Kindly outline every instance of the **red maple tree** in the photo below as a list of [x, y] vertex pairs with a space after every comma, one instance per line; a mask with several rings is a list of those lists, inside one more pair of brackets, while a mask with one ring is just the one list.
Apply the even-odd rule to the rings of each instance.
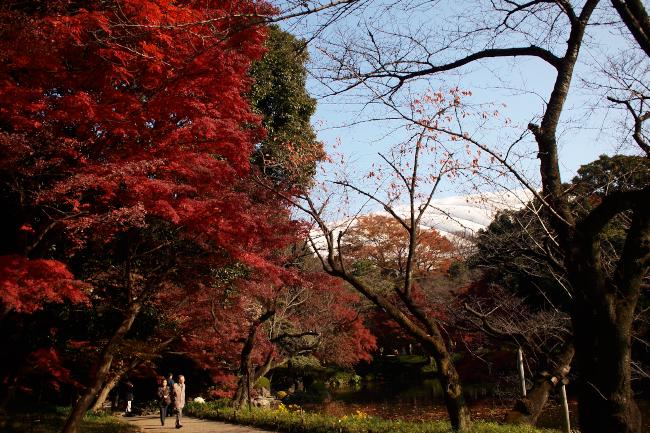
[[296, 231], [285, 209], [246, 180], [252, 148], [264, 136], [259, 117], [253, 114], [244, 96], [250, 85], [249, 65], [263, 53], [264, 28], [249, 25], [249, 16], [272, 12], [264, 2], [243, 1], [220, 3], [126, 0], [84, 4], [68, 0], [9, 3], [0, 6], [0, 96], [0, 177], [2, 200], [7, 209], [0, 233], [0, 283], [6, 290], [1, 299], [5, 313], [34, 311], [46, 301], [116, 301], [124, 317], [101, 354], [96, 372], [65, 427], [66, 432], [76, 431], [81, 414], [88, 407], [110, 368], [113, 348], [124, 338], [143, 305], [170, 296], [194, 296], [209, 285], [211, 270], [237, 261], [271, 278], [278, 268], [268, 260], [274, 249], [287, 243]]
[[218, 290], [204, 292], [192, 316], [185, 325], [189, 327], [184, 344], [186, 352], [204, 368], [210, 371], [219, 388], [218, 395], [233, 395], [234, 406], [243, 406], [250, 395], [250, 388], [258, 379], [296, 355], [315, 355], [321, 362], [350, 367], [361, 360], [370, 360], [370, 354], [375, 348], [375, 338], [363, 324], [364, 317], [358, 312], [359, 296], [351, 292], [335, 279], [320, 272], [311, 272], [289, 264], [298, 261], [293, 254], [279, 254], [276, 258], [277, 267], [276, 272], [246, 276], [226, 284]]

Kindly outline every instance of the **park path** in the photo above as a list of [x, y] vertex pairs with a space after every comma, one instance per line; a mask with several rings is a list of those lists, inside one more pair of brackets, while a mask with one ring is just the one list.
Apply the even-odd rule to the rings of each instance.
[[148, 416], [122, 417], [120, 419], [130, 423], [139, 427], [143, 433], [170, 433], [174, 432], [187, 433], [268, 433], [267, 431], [261, 430], [255, 428], [230, 424], [216, 421], [209, 421], [183, 416], [183, 426], [180, 430], [175, 428], [175, 417], [168, 417], [164, 426], [160, 426], [160, 419], [158, 415], [146, 415]]

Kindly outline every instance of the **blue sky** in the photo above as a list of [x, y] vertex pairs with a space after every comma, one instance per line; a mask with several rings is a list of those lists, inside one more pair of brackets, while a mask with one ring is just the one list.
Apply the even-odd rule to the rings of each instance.
[[[491, 103], [498, 107], [501, 118], [512, 118], [511, 131], [505, 131], [496, 121], [479, 134], [484, 142], [497, 142], [525, 130], [528, 123], [537, 120], [543, 112], [545, 99], [550, 95], [556, 71], [541, 60], [533, 58], [512, 59], [494, 59], [472, 64], [453, 74], [448, 74], [415, 84], [411, 90], [416, 94], [428, 88], [435, 90], [441, 87], [458, 87], [471, 90], [474, 94], [467, 102], [480, 104]], [[611, 154], [619, 151], [620, 136], [616, 116], [602, 100], [602, 96], [587, 90], [582, 81], [596, 79], [595, 72], [608, 54], [619, 50], [624, 44], [615, 30], [600, 27], [591, 29], [587, 38], [588, 45], [584, 46], [572, 85], [572, 90], [562, 117], [562, 127], [559, 137], [561, 167], [563, 180], [568, 181], [574, 176], [579, 166], [594, 160], [601, 154]], [[363, 107], [365, 99], [346, 94], [324, 98], [318, 97], [328, 91], [315, 79], [311, 78], [308, 84], [311, 93], [318, 98], [318, 106], [313, 122], [319, 137], [331, 149], [335, 143], [339, 143], [336, 151], [343, 152], [355, 174], [366, 173], [377, 159], [377, 154], [405, 136], [404, 131], [395, 131], [395, 122], [373, 122], [349, 126], [351, 123], [381, 115], [373, 108]], [[537, 166], [534, 158], [535, 146], [530, 137], [517, 147], [534, 157], [522, 166], [533, 180], [537, 175]], [[466, 185], [448, 183], [438, 196], [445, 196], [468, 193]], [[321, 62], [317, 38], [311, 45], [311, 54], [314, 64]], [[300, 27], [288, 26], [289, 30], [299, 34], [310, 25], [309, 21]], [[378, 12], [371, 10], [366, 14], [376, 18]], [[332, 172], [325, 172], [323, 179], [331, 177]], [[598, 110], [591, 109], [595, 105], [601, 106]]]

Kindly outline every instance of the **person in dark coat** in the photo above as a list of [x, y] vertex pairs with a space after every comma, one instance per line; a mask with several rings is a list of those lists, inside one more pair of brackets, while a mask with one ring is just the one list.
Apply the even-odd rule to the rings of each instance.
[[161, 425], [164, 426], [168, 408], [171, 402], [170, 391], [166, 380], [163, 376], [160, 380], [160, 385], [158, 388], [158, 394], [160, 411], [160, 415]]
[[[174, 374], [170, 373], [168, 375], [167, 382], [171, 399], [172, 409], [174, 408], [173, 402], [174, 400], [174, 384], [173, 375]], [[167, 416], [172, 416], [172, 410], [168, 410]]]

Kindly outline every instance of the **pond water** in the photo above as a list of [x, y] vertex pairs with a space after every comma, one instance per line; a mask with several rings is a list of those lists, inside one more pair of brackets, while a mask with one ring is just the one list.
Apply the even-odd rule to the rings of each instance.
[[[394, 383], [385, 382], [364, 384], [354, 388], [340, 388], [332, 391], [331, 399], [323, 403], [304, 405], [305, 409], [339, 416], [348, 415], [361, 411], [370, 415], [390, 419], [421, 420], [438, 420], [448, 418], [442, 396], [442, 389], [436, 380], [426, 380], [419, 383], [410, 383], [406, 382]], [[473, 418], [482, 420], [500, 422], [513, 404], [512, 390], [499, 388], [493, 384], [464, 386], [466, 398]], [[538, 426], [560, 429], [562, 425], [561, 408], [558, 402], [550, 400], [539, 420]], [[650, 433], [650, 401], [639, 401], [644, 417], [644, 433]], [[571, 425], [577, 427], [577, 405], [575, 401], [570, 401]]]

